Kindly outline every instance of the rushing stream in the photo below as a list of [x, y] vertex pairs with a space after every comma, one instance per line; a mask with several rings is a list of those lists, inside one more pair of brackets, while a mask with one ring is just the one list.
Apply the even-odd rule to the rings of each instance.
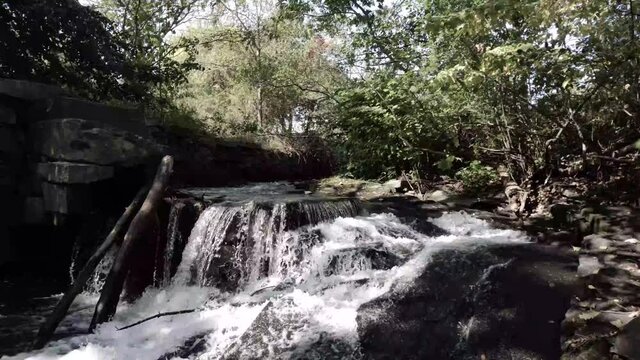
[[[421, 274], [433, 254], [443, 249], [471, 247], [479, 244], [525, 242], [526, 238], [520, 232], [495, 229], [465, 213], [446, 213], [430, 222], [448, 233], [438, 236], [420, 233], [390, 213], [365, 214], [354, 200], [306, 201], [303, 195], [280, 197], [278, 192], [253, 187], [235, 190], [245, 198], [231, 196], [206, 208], [200, 215], [188, 239], [181, 239], [176, 230], [180, 207], [172, 207], [162, 268], [155, 270], [165, 275], [158, 287], [151, 287], [134, 303], [120, 303], [114, 320], [98, 327], [94, 334], [73, 336], [52, 342], [40, 352], [18, 354], [15, 358], [54, 359], [152, 359], [182, 357], [209, 359], [304, 358], [311, 359], [330, 359], [361, 358], [356, 319], [359, 306], [388, 292], [400, 291]], [[74, 313], [61, 324], [63, 328], [86, 328], [93, 310], [88, 304], [94, 304], [98, 295], [86, 293], [77, 300]], [[197, 308], [195, 312], [156, 318], [124, 330], [119, 328], [159, 313]], [[180, 259], [172, 277], [170, 263], [175, 255]], [[256, 198], [256, 191], [268, 194], [267, 198]], [[218, 197], [201, 189], [200, 196]], [[97, 275], [91, 286], [100, 287]], [[174, 254], [175, 249], [183, 249], [182, 254]]]

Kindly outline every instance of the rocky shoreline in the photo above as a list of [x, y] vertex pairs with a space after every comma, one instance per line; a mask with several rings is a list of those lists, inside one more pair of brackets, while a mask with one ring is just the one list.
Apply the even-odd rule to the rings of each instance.
[[580, 259], [576, 275], [579, 286], [572, 298], [570, 307], [565, 316], [562, 328], [562, 359], [640, 359], [640, 210], [634, 202], [617, 199], [598, 202], [599, 198], [590, 196], [588, 183], [560, 181], [539, 189], [537, 195], [537, 206], [526, 216], [519, 216], [514, 209], [520, 207], [502, 190], [474, 196], [465, 195], [460, 185], [452, 181], [428, 184], [429, 190], [422, 194], [416, 194], [409, 185], [398, 180], [382, 184], [349, 179], [333, 178], [316, 183], [314, 191], [334, 195], [353, 195], [367, 200], [373, 205], [397, 210], [398, 214], [420, 218], [437, 216], [444, 211], [464, 210], [491, 222], [496, 226], [524, 230], [536, 242], [558, 248], [558, 252], [572, 252]]

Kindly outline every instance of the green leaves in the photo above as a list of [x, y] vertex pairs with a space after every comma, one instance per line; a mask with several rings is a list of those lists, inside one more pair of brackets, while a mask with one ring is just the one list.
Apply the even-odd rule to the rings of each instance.
[[456, 177], [462, 181], [465, 191], [473, 193], [483, 192], [492, 186], [496, 185], [499, 178], [497, 172], [492, 167], [483, 165], [480, 161], [474, 160], [466, 167], [456, 173]]

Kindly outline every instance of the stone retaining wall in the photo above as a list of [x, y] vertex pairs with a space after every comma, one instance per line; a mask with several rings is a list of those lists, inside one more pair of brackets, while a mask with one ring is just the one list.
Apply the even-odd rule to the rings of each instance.
[[[152, 175], [161, 156], [172, 153], [176, 160], [173, 184], [177, 186], [219, 186], [254, 181], [290, 180], [323, 176], [332, 170], [327, 162], [311, 157], [285, 155], [244, 144], [203, 144], [192, 139], [178, 137], [160, 128], [147, 124], [142, 111], [138, 109], [106, 105], [72, 97], [57, 87], [17, 80], [0, 79], [0, 218], [0, 264], [26, 256], [32, 249], [41, 251], [44, 258], [50, 258], [47, 249], [53, 249], [68, 262], [68, 254], [77, 234], [87, 232], [83, 227], [91, 216], [104, 218], [117, 217], [135, 193]], [[64, 245], [55, 243], [60, 237], [66, 240]], [[95, 237], [103, 237], [96, 229]]]

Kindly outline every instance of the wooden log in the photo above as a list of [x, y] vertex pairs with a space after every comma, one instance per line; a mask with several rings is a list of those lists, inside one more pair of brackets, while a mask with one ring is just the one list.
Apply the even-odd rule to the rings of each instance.
[[80, 272], [72, 285], [59, 301], [51, 314], [46, 321], [40, 328], [33, 346], [35, 350], [42, 348], [51, 338], [60, 322], [64, 319], [71, 305], [78, 294], [82, 292], [87, 280], [91, 277], [95, 269], [109, 249], [121, 238], [123, 230], [140, 207], [148, 188], [143, 187], [136, 195], [132, 201], [120, 217], [109, 234], [95, 252], [88, 260]]
[[135, 217], [133, 218], [107, 278], [93, 316], [89, 331], [93, 331], [97, 325], [110, 320], [115, 314], [126, 276], [128, 272], [132, 250], [136, 241], [145, 232], [155, 213], [155, 210], [163, 195], [167, 186], [169, 178], [173, 169], [173, 158], [170, 156], [165, 156], [160, 163], [151, 187], [144, 202]]

